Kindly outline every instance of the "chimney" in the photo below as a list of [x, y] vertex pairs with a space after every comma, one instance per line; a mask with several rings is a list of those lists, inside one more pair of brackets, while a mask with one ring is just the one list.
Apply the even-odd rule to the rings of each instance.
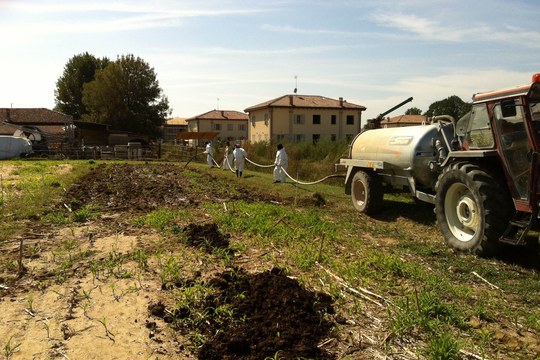
[[294, 106], [293, 101], [293, 95], [291, 95], [289, 96], [290, 106]]
[[339, 97], [339, 102], [340, 106], [343, 106], [343, 97]]

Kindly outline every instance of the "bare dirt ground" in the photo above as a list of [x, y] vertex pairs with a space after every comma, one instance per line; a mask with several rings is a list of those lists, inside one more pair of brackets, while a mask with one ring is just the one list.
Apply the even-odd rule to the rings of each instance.
[[[180, 167], [171, 165], [134, 166], [130, 165], [99, 166], [69, 190], [59, 208], [67, 208], [66, 216], [89, 205], [99, 206], [98, 216], [81, 223], [61, 225], [45, 221], [28, 222], [25, 232], [3, 245], [2, 260], [12, 262], [11, 270], [0, 274], [0, 337], [6, 358], [127, 359], [142, 358], [259, 359], [274, 356], [278, 347], [280, 358], [297, 357], [331, 359], [336, 357], [319, 345], [329, 339], [333, 321], [332, 299], [327, 295], [306, 289], [282, 270], [260, 261], [252, 267], [246, 262], [231, 269], [206, 260], [215, 248], [229, 249], [231, 239], [203, 214], [198, 214], [202, 220], [179, 225], [187, 243], [146, 227], [133, 225], [135, 218], [164, 207], [181, 208], [197, 213], [200, 202], [239, 199], [257, 201], [260, 196], [210, 179], [208, 188], [186, 176]], [[197, 300], [202, 309], [234, 308], [234, 316], [217, 318], [209, 316], [202, 322], [189, 321], [198, 306], [184, 309], [174, 305], [174, 294], [180, 288], [188, 288], [198, 281], [217, 290]], [[181, 262], [178, 281], [163, 285], [163, 262], [175, 259]], [[18, 279], [13, 273], [21, 239], [24, 240], [24, 274]], [[201, 344], [198, 349], [193, 346], [193, 333], [206, 334], [210, 340]], [[143, 252], [161, 254], [144, 260], [135, 255]]]

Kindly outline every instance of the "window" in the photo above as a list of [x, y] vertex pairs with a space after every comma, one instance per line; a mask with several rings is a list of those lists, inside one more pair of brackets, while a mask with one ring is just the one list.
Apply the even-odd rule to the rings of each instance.
[[[530, 165], [528, 157], [530, 146], [525, 124], [526, 122], [520, 99], [512, 99], [510, 100], [505, 100], [495, 106], [493, 110], [497, 126], [501, 136], [501, 146], [507, 167], [513, 179], [519, 194], [522, 199], [528, 199], [528, 193], [530, 169]], [[505, 111], [504, 107], [512, 109], [509, 111]]]
[[223, 130], [222, 129], [222, 125], [220, 124], [214, 124], [213, 126], [214, 130], [219, 131]]
[[247, 130], [247, 126], [245, 124], [242, 124], [238, 125], [238, 130], [241, 131], [245, 131]]
[[285, 135], [283, 134], [278, 134], [276, 138], [278, 142], [284, 141], [285, 139]]
[[335, 115], [331, 115], [331, 125], [335, 125], [337, 122], [337, 116]]
[[298, 142], [296, 143], [304, 141], [304, 135], [302, 134], [296, 134], [295, 137], [295, 142]]
[[256, 117], [257, 116], [253, 115], [251, 117], [251, 122], [253, 127], [255, 127]]
[[321, 115], [315, 114], [314, 114], [312, 118], [313, 124], [318, 125], [321, 123]]
[[353, 134], [346, 134], [346, 140], [347, 142], [351, 142], [353, 138], [355, 135]]
[[494, 140], [489, 121], [489, 116], [487, 110], [486, 104], [477, 104], [472, 109], [470, 129], [467, 137], [470, 148], [492, 148], [494, 144]]
[[265, 113], [264, 116], [264, 122], [267, 127], [268, 125], [268, 121], [269, 123], [270, 118], [268, 113]]
[[304, 124], [304, 115], [295, 115], [294, 120], [294, 124]]
[[346, 124], [349, 125], [354, 125], [354, 115], [347, 115], [346, 118]]
[[312, 140], [313, 144], [316, 144], [320, 139], [320, 134], [313, 134], [312, 136]]
[[331, 141], [336, 141], [337, 137], [336, 134], [331, 134], [330, 137]]
[[234, 125], [232, 124], [227, 124], [227, 130], [229, 131], [233, 131], [234, 129]]
[[532, 121], [534, 132], [535, 130], [535, 135], [538, 143], [540, 143], [540, 102], [532, 102], [530, 105], [530, 110], [532, 117], [533, 123]]

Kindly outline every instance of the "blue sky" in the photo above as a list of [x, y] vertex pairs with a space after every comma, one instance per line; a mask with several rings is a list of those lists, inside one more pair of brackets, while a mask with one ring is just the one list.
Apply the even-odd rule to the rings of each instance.
[[0, 0], [0, 107], [38, 107], [53, 108], [55, 84], [68, 60], [75, 55], [85, 52], [115, 60], [118, 55], [133, 54], [145, 60], [156, 71], [160, 85], [169, 100], [173, 116], [190, 117], [215, 109], [243, 111], [247, 107], [293, 92], [297, 82], [299, 94], [339, 98], [368, 107], [364, 120], [375, 116], [411, 96], [415, 100], [390, 115], [396, 115], [413, 106], [425, 111], [435, 101], [455, 94], [468, 102], [473, 93], [528, 84], [533, 73], [540, 71], [540, 3], [536, 0], [477, 0], [473, 1], [411, 0], [396, 1], [374, 0], [206, 0], [100, 1]]

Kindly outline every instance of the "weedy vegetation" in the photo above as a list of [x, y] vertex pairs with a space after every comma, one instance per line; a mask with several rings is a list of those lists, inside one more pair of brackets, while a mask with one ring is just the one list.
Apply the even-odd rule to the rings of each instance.
[[[510, 248], [502, 257], [486, 259], [448, 249], [437, 229], [432, 207], [415, 204], [407, 195], [387, 193], [382, 213], [372, 218], [356, 212], [338, 181], [310, 186], [295, 186], [291, 183], [273, 185], [270, 171], [255, 172], [250, 167], [240, 181], [226, 171], [213, 170], [195, 161], [182, 171], [184, 193], [170, 195], [182, 199], [174, 207], [159, 203], [151, 210], [123, 216], [100, 237], [101, 216], [112, 216], [106, 206], [67, 197], [68, 188], [98, 167], [113, 164], [99, 161], [12, 161], [10, 173], [1, 174], [0, 245], [5, 251], [0, 254], [0, 285], [26, 292], [16, 284], [39, 273], [48, 275], [35, 278], [43, 292], [61, 285], [74, 288], [72, 308], [79, 308], [87, 319], [100, 324], [106, 338], [114, 342], [125, 336], [111, 317], [99, 316], [98, 297], [107, 292], [111, 304], [141, 296], [152, 296], [159, 292], [170, 316], [170, 336], [183, 336], [193, 357], [208, 338], [197, 329], [207, 323], [243, 323], [232, 306], [204, 307], [205, 300], [215, 295], [216, 289], [206, 281], [216, 272], [244, 267], [252, 271], [282, 268], [305, 287], [329, 294], [334, 299], [335, 322], [328, 348], [337, 358], [474, 359], [540, 359], [540, 259], [538, 249]], [[287, 148], [293, 165], [290, 174], [298, 174], [307, 180], [327, 171], [346, 149], [344, 144], [331, 148], [326, 144]], [[214, 222], [221, 232], [230, 236], [231, 244], [226, 248], [216, 248], [209, 242], [196, 249], [187, 242], [184, 230], [189, 224]], [[46, 263], [46, 270], [30, 266], [22, 278], [18, 272], [18, 238], [24, 238], [22, 263], [29, 266], [36, 257]], [[11, 358], [26, 345], [18, 336], [2, 337], [5, 358]], [[135, 233], [129, 245], [118, 240], [112, 248], [100, 249], [94, 246], [95, 239]], [[258, 163], [271, 163], [275, 153], [270, 147], [246, 148]], [[46, 318], [36, 322], [47, 340], [59, 331], [60, 323]], [[43, 303], [36, 310], [35, 295], [27, 294], [25, 308], [32, 313], [45, 311]], [[46, 242], [42, 233], [62, 228], [61, 240]], [[111, 184], [104, 190], [113, 193], [120, 191], [121, 184]], [[265, 359], [284, 359], [280, 348]], [[43, 230], [36, 234], [29, 230], [29, 223], [38, 224]], [[76, 288], [73, 280], [86, 278], [90, 281]], [[299, 161], [311, 151], [317, 154], [315, 159]], [[321, 205], [312, 199], [315, 192], [326, 201]], [[158, 284], [149, 292], [151, 280]], [[181, 169], [184, 163], [172, 163]]]

